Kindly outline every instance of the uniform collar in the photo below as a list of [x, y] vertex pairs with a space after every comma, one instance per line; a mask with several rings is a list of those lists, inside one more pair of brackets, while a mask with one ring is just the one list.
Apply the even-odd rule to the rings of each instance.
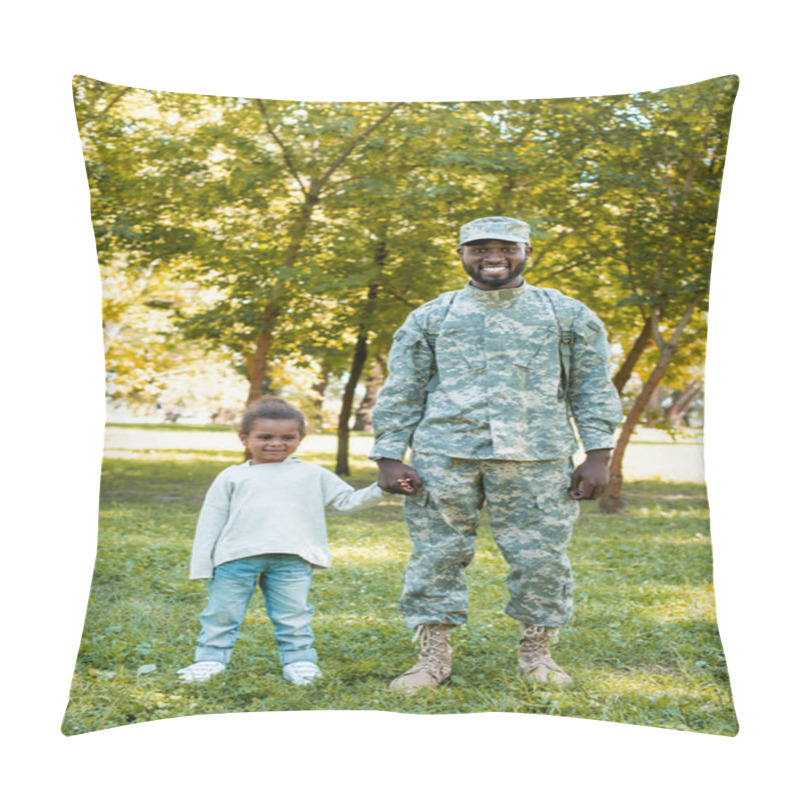
[[495, 290], [480, 290], [467, 281], [464, 291], [469, 298], [482, 302], [492, 304], [502, 304], [510, 302], [522, 296], [528, 290], [528, 286], [523, 277], [523, 283], [518, 287]]

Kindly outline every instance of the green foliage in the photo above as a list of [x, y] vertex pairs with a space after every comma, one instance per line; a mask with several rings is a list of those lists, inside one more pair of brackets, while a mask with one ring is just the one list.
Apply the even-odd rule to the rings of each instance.
[[[388, 682], [414, 662], [415, 650], [395, 608], [409, 547], [398, 499], [356, 515], [330, 515], [328, 524], [335, 565], [329, 570], [315, 572], [311, 600], [316, 609], [314, 625], [324, 680], [310, 688], [295, 688], [283, 682], [271, 629], [256, 596], [252, 602], [229, 669], [205, 684], [180, 684], [174, 671], [191, 662], [207, 582], [187, 580], [194, 525], [204, 493], [217, 472], [240, 457], [236, 453], [167, 451], [104, 461], [98, 552], [84, 632], [63, 731], [69, 735], [142, 721], [197, 714], [304, 709], [365, 709], [434, 714], [496, 711], [571, 716], [727, 735], [738, 731], [715, 616], [707, 502], [702, 484], [631, 483], [627, 517], [608, 517], [585, 505], [570, 548], [577, 581], [575, 618], [562, 634], [557, 657], [577, 680], [564, 688], [530, 685], [514, 675], [517, 625], [501, 612], [506, 602], [505, 565], [484, 523], [479, 531], [477, 555], [467, 574], [473, 608], [469, 623], [454, 634], [455, 668], [452, 683], [432, 693], [406, 698], [388, 689]], [[351, 482], [362, 486], [374, 479], [374, 466], [359, 458]], [[332, 469], [333, 454], [305, 453], [304, 457]]]
[[293, 361], [316, 368], [322, 378], [347, 374], [358, 339], [368, 342], [368, 366], [386, 355], [394, 331], [411, 309], [465, 280], [453, 248], [459, 224], [472, 217], [499, 214], [521, 217], [534, 225], [534, 251], [527, 275], [531, 282], [559, 289], [591, 306], [605, 321], [620, 364], [631, 350], [646, 319], [657, 318], [658, 349], [648, 342], [634, 366], [634, 396], [665, 352], [671, 333], [683, 325], [680, 345], [661, 367], [664, 383], [676, 387], [699, 378], [703, 365], [712, 243], [735, 80], [734, 76], [663, 91], [606, 97], [513, 101], [438, 103], [314, 103], [184, 95], [129, 89], [82, 78], [75, 80], [75, 99], [92, 195], [92, 213], [104, 277], [146, 289], [112, 295], [105, 311], [132, 331], [149, 323], [154, 284], [173, 283], [173, 294], [190, 295], [194, 302], [176, 302], [162, 311], [173, 316], [168, 345], [149, 336], [138, 354], [122, 337], [109, 341], [110, 370], [134, 378], [118, 384], [120, 394], [139, 392], [160, 358], [180, 357], [186, 339], [200, 341], [249, 375], [251, 397], [270, 387], [277, 361]]

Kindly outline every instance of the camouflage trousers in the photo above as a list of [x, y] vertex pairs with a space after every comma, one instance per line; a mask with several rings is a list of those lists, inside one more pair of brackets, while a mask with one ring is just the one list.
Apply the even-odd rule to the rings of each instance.
[[570, 460], [538, 461], [477, 460], [416, 453], [411, 463], [424, 482], [424, 491], [405, 497], [404, 510], [413, 549], [405, 572], [403, 593], [398, 606], [407, 625], [415, 627], [421, 624], [449, 622], [459, 626], [467, 620], [468, 600], [465, 572], [474, 555], [479, 512], [485, 502], [494, 539], [509, 566], [507, 582], [510, 598], [504, 613], [528, 625], [563, 626], [571, 617], [573, 586], [571, 568], [566, 549], [578, 512], [578, 503], [568, 496], [572, 467]]

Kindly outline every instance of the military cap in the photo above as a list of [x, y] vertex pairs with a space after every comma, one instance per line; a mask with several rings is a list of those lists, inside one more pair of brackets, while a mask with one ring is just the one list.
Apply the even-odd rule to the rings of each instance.
[[459, 246], [467, 242], [485, 239], [492, 239], [513, 242], [530, 243], [530, 228], [525, 222], [509, 217], [498, 216], [479, 218], [471, 221], [460, 227]]

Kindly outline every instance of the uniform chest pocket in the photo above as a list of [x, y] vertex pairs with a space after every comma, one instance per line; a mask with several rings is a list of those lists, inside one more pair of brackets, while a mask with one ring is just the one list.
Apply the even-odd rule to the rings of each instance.
[[438, 371], [442, 376], [442, 380], [449, 375], [482, 370], [486, 368], [486, 356], [482, 339], [483, 331], [461, 326], [447, 326], [438, 335], [436, 345], [436, 358]]
[[559, 365], [558, 344], [560, 335], [558, 329], [550, 325], [543, 324], [528, 327], [518, 338], [516, 342], [516, 351], [513, 357], [514, 366], [530, 369], [540, 369], [550, 363]]

